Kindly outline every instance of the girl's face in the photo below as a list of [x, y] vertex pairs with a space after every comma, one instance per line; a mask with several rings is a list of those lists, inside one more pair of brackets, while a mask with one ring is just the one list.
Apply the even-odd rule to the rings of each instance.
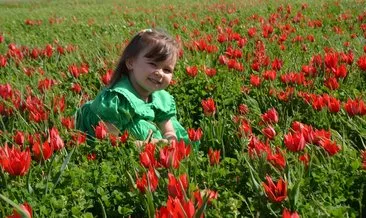
[[127, 59], [126, 64], [130, 72], [129, 77], [132, 84], [135, 89], [140, 96], [145, 100], [155, 91], [162, 90], [168, 87], [172, 79], [174, 69], [176, 62], [176, 58], [174, 57], [160, 62], [156, 62], [150, 59], [145, 57], [145, 56], [149, 50], [149, 48], [142, 50], [138, 56], [132, 59]]

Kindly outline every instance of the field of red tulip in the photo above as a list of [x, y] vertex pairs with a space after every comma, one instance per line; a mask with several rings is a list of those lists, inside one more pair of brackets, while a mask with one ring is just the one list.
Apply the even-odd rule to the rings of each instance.
[[[0, 217], [247, 217], [366, 217], [366, 20], [365, 1], [254, 1], [162, 1], [88, 1], [84, 0], [40, 1], [12, 1], [0, 3]], [[87, 142], [85, 134], [75, 129], [73, 115], [84, 102], [92, 99], [108, 82], [126, 43], [137, 31], [152, 27], [163, 28], [183, 44], [173, 79], [167, 91], [175, 97], [179, 121], [188, 131], [191, 143], [178, 142], [136, 145], [134, 137], [126, 131], [119, 135], [108, 134], [102, 124], [96, 128], [95, 143]]]

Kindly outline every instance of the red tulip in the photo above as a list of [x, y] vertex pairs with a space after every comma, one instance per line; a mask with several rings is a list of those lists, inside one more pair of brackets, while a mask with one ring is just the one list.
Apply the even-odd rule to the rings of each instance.
[[197, 66], [187, 66], [186, 68], [186, 72], [189, 76], [193, 77], [197, 76], [198, 72], [198, 70]]
[[331, 156], [335, 155], [341, 148], [338, 146], [337, 146], [336, 142], [333, 142], [329, 139], [322, 139], [324, 140], [320, 140], [319, 145], [320, 143], [320, 146], [324, 148], [328, 153]]
[[13, 176], [24, 176], [28, 171], [30, 167], [31, 161], [31, 157], [29, 148], [25, 148], [27, 149], [25, 151], [21, 151], [20, 149], [14, 147], [10, 148], [9, 148], [7, 144], [3, 147], [0, 146], [0, 164], [6, 172]]
[[248, 113], [249, 111], [248, 106], [245, 104], [240, 104], [238, 108], [240, 114], [244, 115]]
[[113, 70], [109, 69], [108, 69], [106, 73], [107, 74], [102, 75], [101, 78], [104, 85], [108, 85], [112, 76], [113, 72]]
[[268, 126], [268, 127], [262, 129], [262, 132], [268, 139], [273, 140], [276, 135], [276, 132], [272, 126]]
[[336, 113], [340, 111], [340, 106], [341, 108], [340, 102], [341, 101], [335, 98], [331, 97], [332, 98], [329, 98], [328, 104], [328, 108], [331, 113]]
[[261, 183], [265, 190], [265, 192], [268, 198], [273, 202], [280, 202], [284, 200], [287, 196], [287, 184], [282, 178], [276, 182], [278, 183], [276, 184], [274, 183], [272, 179], [272, 178], [267, 175], [266, 178], [266, 184], [265, 182]]
[[86, 63], [82, 63], [80, 67], [79, 68], [79, 72], [83, 74], [87, 74], [89, 71], [89, 65]]
[[155, 216], [157, 218], [181, 218], [179, 217], [193, 218], [195, 213], [195, 209], [194, 205], [190, 200], [186, 201], [182, 201], [177, 198], [173, 198], [170, 196], [168, 196], [168, 200], [166, 204], [166, 206], [163, 206], [156, 211]]
[[86, 134], [82, 132], [78, 132], [75, 135], [74, 133], [72, 137], [73, 141], [77, 144], [75, 145], [79, 145], [82, 144], [86, 142]]
[[81, 92], [81, 88], [80, 84], [76, 83], [73, 83], [71, 89], [72, 91], [76, 93], [80, 93]]
[[117, 136], [113, 134], [109, 134], [109, 140], [112, 146], [115, 147], [117, 146]]
[[277, 147], [276, 148], [276, 153], [269, 152], [267, 156], [267, 160], [273, 164], [273, 165], [278, 167], [280, 168], [284, 168], [286, 165], [286, 161], [282, 151]]
[[362, 167], [365, 171], [366, 169], [366, 150], [362, 150], [364, 151], [361, 151]]
[[250, 157], [252, 157], [255, 155], [260, 156], [263, 154], [267, 154], [271, 152], [270, 149], [269, 145], [264, 143], [258, 139], [257, 138], [255, 135], [252, 135], [249, 142], [248, 147], [248, 152]]
[[57, 151], [63, 148], [64, 147], [64, 143], [58, 132], [57, 128], [56, 127], [52, 127], [50, 131], [50, 137], [49, 135], [50, 144], [53, 148], [56, 152]]
[[356, 100], [348, 99], [345, 105], [344, 104], [344, 109], [345, 109], [349, 116], [353, 116], [358, 115], [359, 111], [358, 101]]
[[144, 173], [142, 177], [143, 178], [137, 178], [136, 182], [137, 188], [141, 191], [139, 192], [144, 193], [148, 190], [147, 189], [152, 192], [154, 192], [156, 189], [158, 185], [158, 178], [155, 172], [155, 170], [154, 168], [150, 168], [147, 173]]
[[319, 130], [315, 130], [313, 133], [314, 137], [313, 143], [317, 145], [320, 145], [320, 141], [323, 140], [332, 138], [331, 137], [331, 132], [329, 131], [327, 131], [323, 129]]
[[260, 77], [254, 74], [251, 74], [250, 77], [250, 84], [255, 87], [259, 87], [261, 83]]
[[364, 55], [360, 57], [357, 62], [358, 67], [363, 71], [366, 71], [366, 55]]
[[324, 62], [327, 68], [328, 67], [329, 69], [333, 68], [337, 68], [336, 67], [338, 63], [338, 54], [333, 52], [328, 52], [330, 53], [326, 53], [324, 58]]
[[341, 65], [334, 70], [332, 71], [335, 77], [338, 78], [345, 78], [347, 75], [347, 69], [345, 65], [343, 64]]
[[89, 153], [91, 154], [87, 154], [87, 158], [89, 161], [96, 160], [97, 155], [95, 154], [97, 153]]
[[300, 151], [304, 149], [306, 144], [305, 145], [305, 140], [303, 134], [300, 132], [297, 132], [293, 133], [289, 133], [284, 136], [284, 143], [287, 148], [291, 151], [296, 152]]
[[187, 130], [189, 138], [192, 142], [199, 141], [200, 141], [201, 138], [203, 133], [202, 132], [201, 128], [199, 128], [195, 130], [192, 128], [190, 128]]
[[70, 73], [73, 77], [78, 78], [80, 74], [78, 67], [74, 64], [73, 64], [71, 65], [70, 65], [68, 69]]
[[252, 130], [251, 126], [249, 122], [245, 120], [242, 120], [240, 125], [239, 127], [239, 131], [240, 135], [249, 136], [252, 134]]
[[174, 140], [169, 146], [166, 146], [161, 149], [160, 150], [160, 161], [161, 165], [167, 168], [168, 168], [172, 167], [176, 169], [179, 168], [180, 162], [183, 159], [189, 155], [191, 151], [191, 148], [189, 144], [189, 146], [185, 146], [185, 144], [183, 140], [182, 140], [178, 142]]
[[292, 212], [286, 208], [284, 208], [282, 216], [282, 218], [300, 218], [299, 214], [296, 212]]
[[257, 31], [255, 27], [252, 27], [248, 29], [248, 34], [250, 38], [254, 37], [256, 33], [256, 31]]
[[270, 109], [265, 113], [261, 115], [261, 117], [263, 121], [263, 122], [268, 123], [274, 124], [278, 123], [278, 113], [275, 108], [272, 108]]
[[151, 167], [155, 167], [157, 164], [157, 162], [155, 158], [155, 145], [151, 143], [149, 143], [145, 145], [145, 147], [144, 151], [140, 153], [140, 162], [143, 166], [147, 168]]
[[205, 100], [202, 100], [201, 105], [202, 103], [203, 110], [205, 115], [207, 116], [211, 116], [215, 114], [216, 110], [215, 103], [213, 99], [211, 98], [209, 98]]
[[[20, 204], [20, 208], [24, 211], [27, 216], [25, 217], [29, 218], [32, 218], [32, 209], [30, 205], [26, 202], [21, 205]], [[22, 216], [22, 215], [18, 213], [18, 211], [14, 209], [13, 211], [13, 215], [7, 216], [7, 218], [25, 218], [23, 217]]]
[[0, 55], [0, 67], [5, 67], [7, 64], [7, 60], [6, 56]]
[[210, 147], [208, 153], [210, 165], [217, 165], [220, 161], [220, 150], [214, 150], [211, 148]]
[[23, 145], [25, 140], [24, 133], [20, 131], [16, 131], [16, 134], [14, 136], [14, 142], [19, 145]]
[[74, 126], [75, 122], [74, 118], [70, 117], [63, 117], [61, 121], [62, 125], [67, 129], [69, 130], [74, 129]]
[[169, 173], [168, 174], [168, 178], [169, 180], [167, 188], [168, 188], [168, 192], [169, 196], [173, 197], [177, 197], [178, 199], [183, 200], [185, 195], [185, 193], [188, 187], [188, 181], [187, 176], [186, 174], [182, 174], [179, 178], [175, 178], [173, 174]]
[[282, 68], [283, 64], [283, 61], [277, 58], [275, 58], [272, 63], [272, 68], [273, 70], [278, 71]]
[[129, 134], [127, 130], [126, 129], [120, 137], [120, 142], [122, 143], [126, 143], [128, 139], [129, 135]]
[[211, 68], [206, 68], [205, 70], [205, 74], [208, 76], [212, 77], [215, 76], [217, 71], [215, 70], [217, 69]]
[[95, 128], [95, 136], [96, 138], [101, 140], [105, 138], [106, 138], [107, 134], [107, 129], [106, 125], [102, 122], [100, 121], [96, 127]]
[[276, 76], [276, 71], [274, 70], [268, 70], [263, 73], [263, 78], [267, 80], [271, 80], [271, 81], [275, 80]]
[[326, 79], [324, 83], [325, 86], [331, 90], [335, 90], [339, 88], [339, 84], [336, 78], [332, 77], [331, 77], [327, 79]]
[[35, 160], [39, 161], [42, 160], [46, 160], [50, 158], [52, 156], [54, 148], [53, 150], [53, 148], [46, 140], [42, 145], [42, 152], [41, 149], [41, 145], [39, 143], [35, 143], [32, 148], [32, 149], [34, 156]]

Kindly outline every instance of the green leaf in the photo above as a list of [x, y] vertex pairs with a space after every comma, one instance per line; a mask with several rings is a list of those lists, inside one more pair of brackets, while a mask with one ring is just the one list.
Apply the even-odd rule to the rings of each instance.
[[64, 161], [56, 177], [53, 181], [54, 185], [52, 189], [53, 190], [57, 185], [60, 181], [61, 177], [69, 162], [76, 148], [75, 146], [67, 156]]

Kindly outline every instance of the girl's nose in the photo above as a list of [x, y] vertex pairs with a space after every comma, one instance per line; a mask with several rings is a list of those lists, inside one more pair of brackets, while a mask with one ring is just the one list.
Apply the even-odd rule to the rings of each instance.
[[154, 73], [156, 75], [160, 77], [162, 77], [163, 70], [161, 69], [156, 69]]

